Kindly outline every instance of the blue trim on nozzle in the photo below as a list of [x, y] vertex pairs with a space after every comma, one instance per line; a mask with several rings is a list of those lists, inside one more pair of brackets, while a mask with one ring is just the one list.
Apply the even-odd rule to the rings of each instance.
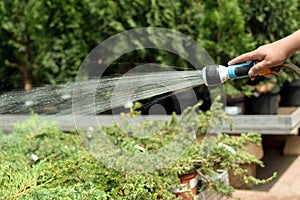
[[241, 63], [228, 66], [228, 73], [229, 79], [234, 79], [248, 77], [248, 73], [249, 69], [255, 65], [256, 63], [253, 61], [249, 61], [247, 62]]
[[236, 66], [232, 65], [233, 66], [228, 66], [228, 73], [229, 79], [233, 79], [237, 78], [236, 73], [235, 75], [235, 70]]

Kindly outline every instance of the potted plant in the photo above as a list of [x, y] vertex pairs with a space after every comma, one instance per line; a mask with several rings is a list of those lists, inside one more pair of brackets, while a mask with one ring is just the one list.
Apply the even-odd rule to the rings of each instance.
[[[245, 150], [245, 146], [249, 143], [257, 143], [261, 142], [260, 135], [252, 133], [248, 134], [243, 134], [238, 137], [234, 137], [224, 134], [220, 134], [213, 137], [206, 134], [211, 126], [218, 125], [225, 120], [231, 120], [222, 109], [222, 104], [215, 100], [212, 105], [210, 110], [206, 111], [198, 111], [196, 119], [191, 117], [187, 121], [192, 124], [196, 122], [198, 126], [196, 134], [202, 139], [193, 141], [190, 146], [177, 160], [166, 166], [156, 171], [163, 176], [167, 182], [172, 179], [174, 182], [173, 187], [168, 189], [172, 193], [181, 198], [186, 199], [190, 199], [200, 191], [209, 190], [213, 190], [225, 196], [230, 196], [234, 189], [228, 184], [212, 178], [217, 176], [219, 171], [232, 171], [236, 174], [240, 174], [246, 182], [250, 181], [257, 184], [266, 182], [272, 179], [260, 180], [248, 174], [247, 170], [242, 168], [240, 164], [249, 163], [254, 163], [262, 166], [264, 164], [254, 156]], [[183, 113], [179, 120], [174, 113], [171, 119], [163, 122], [163, 126], [158, 128], [160, 123], [147, 121], [141, 123], [143, 127], [148, 126], [147, 131], [154, 127], [160, 133], [150, 138], [137, 138], [125, 132], [123, 132], [117, 124], [105, 128], [107, 134], [115, 143], [125, 150], [138, 152], [142, 153], [155, 151], [167, 144], [173, 139], [182, 124], [182, 120], [187, 119], [185, 117], [195, 113], [200, 104], [187, 108]], [[127, 130], [141, 131], [140, 127], [136, 129], [127, 127]], [[212, 113], [218, 117], [212, 120]], [[201, 183], [198, 183], [198, 176], [201, 181]], [[136, 146], [140, 147], [137, 151]], [[131, 113], [130, 116], [136, 116]]]
[[279, 82], [281, 83], [281, 87], [282, 87], [280, 94], [281, 99], [280, 100], [280, 106], [299, 106], [300, 104], [300, 81], [299, 76], [290, 70], [284, 69], [282, 69], [282, 73], [281, 75], [277, 77]]
[[245, 97], [251, 95], [252, 93], [253, 88], [251, 87], [244, 87], [244, 85], [241, 85], [241, 81], [239, 82], [232, 80], [228, 80], [224, 85], [227, 98], [227, 104], [225, 108], [227, 113], [233, 115], [240, 114], [244, 114], [245, 108]]
[[260, 76], [259, 76], [254, 79], [250, 84], [255, 87], [255, 89], [252, 96], [248, 97], [245, 102], [246, 107], [245, 114], [277, 114], [278, 109], [279, 105], [279, 100], [280, 86], [276, 78], [277, 77], [267, 78]]
[[[225, 83], [226, 92], [229, 97], [233, 94], [236, 95], [241, 95], [244, 99], [244, 114], [276, 114], [279, 106], [279, 101], [280, 83], [275, 76], [271, 78], [266, 78], [262, 76], [257, 76], [254, 80], [246, 79], [239, 79], [227, 82], [228, 84]], [[228, 101], [230, 102], [230, 97]]]
[[[197, 194], [206, 191], [213, 191], [224, 196], [231, 196], [234, 189], [227, 183], [217, 179], [220, 170], [232, 170], [237, 174], [242, 174], [245, 181], [252, 181], [256, 183], [263, 183], [269, 180], [260, 180], [248, 175], [246, 170], [240, 168], [240, 163], [254, 162], [262, 166], [262, 162], [249, 153], [242, 151], [244, 145], [248, 142], [258, 142], [261, 138], [256, 134], [244, 134], [239, 137], [234, 137], [224, 134], [219, 134], [213, 137], [206, 136], [201, 142], [192, 139], [187, 149], [175, 159], [166, 165], [146, 173], [121, 170], [110, 166], [102, 160], [93, 158], [91, 151], [87, 151], [87, 146], [83, 147], [82, 143], [86, 142], [83, 138], [79, 139], [77, 132], [64, 133], [53, 124], [41, 119], [35, 114], [30, 120], [17, 124], [11, 134], [0, 133], [1, 160], [0, 179], [1, 184], [0, 191], [5, 199], [21, 197], [28, 198], [55, 198], [62, 197], [76, 199], [89, 198], [112, 199], [171, 199], [192, 198], [197, 188]], [[198, 135], [204, 134], [206, 127], [210, 127], [211, 123], [216, 123], [220, 120], [207, 120], [212, 112], [222, 114], [221, 110], [217, 111], [208, 110], [207, 112], [202, 111], [196, 112], [197, 105], [188, 109], [180, 119], [174, 114], [170, 120], [154, 121], [145, 121], [138, 124], [125, 123], [131, 130], [141, 133], [141, 126], [155, 134], [150, 137], [137, 137], [129, 131], [121, 128], [117, 123], [107, 127], [88, 128], [82, 132], [86, 134], [86, 140], [91, 140], [101, 133], [105, 133], [108, 139], [122, 150], [144, 156], [148, 152], [155, 152], [171, 142], [182, 127], [184, 119], [192, 125], [196, 122], [203, 127], [198, 127], [197, 131]], [[194, 174], [191, 178], [195, 180], [195, 173], [198, 181], [198, 186], [191, 184], [180, 194], [173, 193], [175, 188], [183, 189], [184, 180], [180, 181], [180, 177], [191, 170]], [[127, 120], [138, 114], [132, 108], [130, 113], [124, 116]], [[212, 107], [214, 109], [221, 104], [214, 103]], [[125, 161], [130, 161], [131, 157], [124, 157]], [[119, 161], [124, 161], [120, 156]]]

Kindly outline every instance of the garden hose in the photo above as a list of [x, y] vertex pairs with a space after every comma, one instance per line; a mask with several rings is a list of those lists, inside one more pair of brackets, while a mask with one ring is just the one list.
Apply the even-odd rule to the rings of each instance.
[[291, 63], [286, 62], [281, 65], [281, 66], [285, 68], [287, 68], [291, 70], [300, 76], [300, 68], [297, 66]]
[[[248, 73], [251, 67], [253, 67], [258, 62], [254, 61], [250, 61], [246, 62], [232, 65], [230, 65], [227, 67], [220, 65], [212, 65], [204, 67], [202, 71], [202, 75], [204, 82], [206, 86], [214, 86], [219, 85], [230, 79], [237, 79], [241, 78], [248, 77]], [[286, 62], [281, 65], [276, 67], [269, 68], [261, 72], [260, 75], [263, 75], [272, 73], [272, 71], [276, 71], [280, 70], [281, 67], [287, 68], [293, 71], [300, 76], [300, 68], [297, 66], [291, 63]]]

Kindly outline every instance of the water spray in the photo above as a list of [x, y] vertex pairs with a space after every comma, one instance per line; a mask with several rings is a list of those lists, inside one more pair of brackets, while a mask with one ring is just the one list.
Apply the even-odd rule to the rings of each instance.
[[[257, 62], [255, 61], [249, 61], [247, 62], [231, 65], [227, 67], [220, 65], [212, 65], [204, 67], [202, 71], [202, 75], [204, 82], [205, 86], [214, 86], [219, 85], [227, 81], [228, 80], [244, 78], [249, 76], [248, 73], [251, 68], [257, 64]], [[291, 63], [286, 62], [281, 65], [282, 66], [272, 67], [267, 69], [261, 72], [259, 75], [264, 75], [269, 74], [275, 71], [279, 71], [281, 67], [282, 68], [287, 68], [293, 71], [299, 75], [300, 77], [300, 68], [297, 66]]]

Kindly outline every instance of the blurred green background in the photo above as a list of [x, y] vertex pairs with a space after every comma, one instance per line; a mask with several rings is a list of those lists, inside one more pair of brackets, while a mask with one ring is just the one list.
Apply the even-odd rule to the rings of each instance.
[[[161, 27], [176, 30], [185, 34], [198, 41], [209, 53], [216, 63], [225, 65], [231, 59], [245, 52], [250, 51], [263, 44], [269, 43], [290, 34], [300, 28], [300, 0], [215, 0], [172, 0], [168, 1], [158, 0], [121, 0], [117, 1], [107, 0], [24, 0], [1, 0], [0, 6], [0, 92], [21, 89], [27, 89], [44, 84], [56, 84], [74, 80], [81, 63], [91, 50], [107, 38], [123, 31], [139, 27]], [[175, 60], [173, 56], [158, 56], [162, 53], [156, 51], [157, 57], [144, 56], [144, 60], [148, 62], [154, 62], [171, 63], [180, 67], [180, 59]], [[296, 64], [300, 64], [300, 55], [294, 55], [291, 59]], [[130, 54], [125, 60], [134, 62], [137, 58]]]

